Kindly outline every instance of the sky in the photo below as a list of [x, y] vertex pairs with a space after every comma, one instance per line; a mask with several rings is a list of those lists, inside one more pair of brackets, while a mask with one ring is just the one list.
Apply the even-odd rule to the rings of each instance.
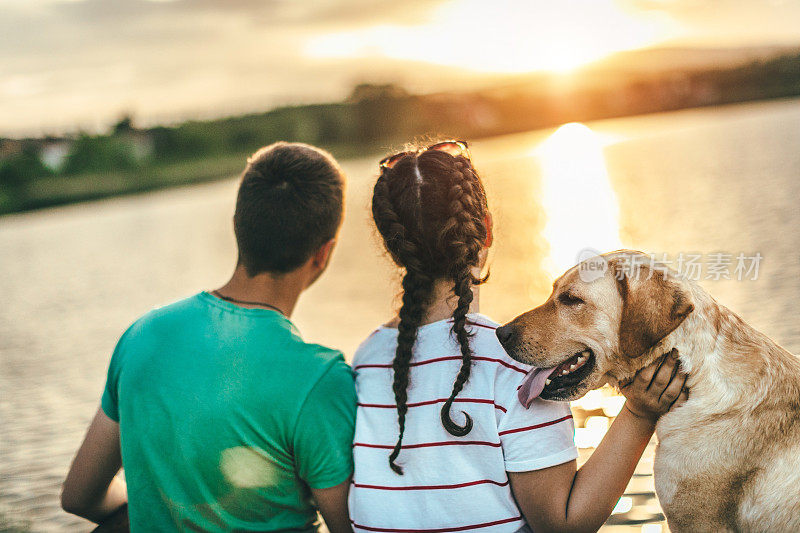
[[127, 112], [144, 125], [265, 110], [278, 105], [343, 99], [357, 82], [398, 83], [413, 91], [454, 90], [512, 74], [542, 71], [565, 72], [617, 51], [667, 45], [718, 47], [800, 44], [800, 0], [436, 0], [0, 0], [0, 135], [15, 136], [103, 129]]

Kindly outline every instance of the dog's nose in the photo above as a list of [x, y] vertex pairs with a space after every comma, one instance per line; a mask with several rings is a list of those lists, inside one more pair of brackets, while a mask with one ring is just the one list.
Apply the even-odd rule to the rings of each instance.
[[507, 325], [496, 328], [496, 335], [501, 344], [505, 347], [508, 342], [510, 341], [513, 336], [513, 329], [508, 325]]

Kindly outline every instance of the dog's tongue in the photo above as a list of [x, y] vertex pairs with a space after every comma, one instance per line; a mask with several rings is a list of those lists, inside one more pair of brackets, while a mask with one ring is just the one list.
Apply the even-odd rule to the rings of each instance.
[[529, 408], [532, 403], [541, 393], [545, 386], [545, 382], [554, 371], [556, 367], [545, 369], [533, 368], [526, 376], [523, 380], [518, 392], [518, 398], [520, 402], [525, 408]]

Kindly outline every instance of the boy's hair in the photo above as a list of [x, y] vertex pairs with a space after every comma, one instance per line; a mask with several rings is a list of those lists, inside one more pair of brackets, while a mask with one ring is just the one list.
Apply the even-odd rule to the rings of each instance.
[[441, 421], [447, 431], [456, 436], [464, 436], [472, 430], [472, 420], [467, 413], [464, 426], [457, 425], [449, 415], [452, 403], [469, 378], [472, 356], [466, 324], [466, 316], [473, 298], [472, 286], [486, 280], [473, 277], [472, 268], [480, 263], [480, 254], [486, 243], [488, 233], [487, 222], [488, 207], [484, 188], [469, 160], [462, 156], [454, 157], [442, 151], [430, 150], [406, 155], [390, 168], [384, 168], [375, 185], [372, 204], [373, 219], [394, 262], [404, 268], [402, 304], [399, 314], [398, 343], [393, 363], [394, 376], [393, 389], [396, 400], [400, 432], [398, 440], [389, 458], [390, 468], [402, 475], [402, 468], [394, 463], [401, 449], [407, 411], [407, 391], [409, 380], [409, 365], [418, 330], [427, 307], [431, 302], [436, 280], [447, 280], [453, 282], [453, 291], [458, 300], [453, 316], [452, 330], [460, 347], [463, 362], [450, 396], [441, 409]]
[[239, 262], [251, 277], [263, 272], [284, 273], [294, 270], [303, 264], [325, 243], [335, 237], [342, 220], [343, 206], [344, 175], [334, 158], [327, 152], [306, 144], [278, 142], [260, 149], [250, 157], [241, 178], [234, 217], [234, 229], [238, 246]]

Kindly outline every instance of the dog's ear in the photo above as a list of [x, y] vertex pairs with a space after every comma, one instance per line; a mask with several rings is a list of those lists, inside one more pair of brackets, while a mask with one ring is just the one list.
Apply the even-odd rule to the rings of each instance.
[[624, 266], [612, 261], [609, 264], [617, 282], [617, 286], [623, 303], [619, 334], [619, 344], [621, 353], [630, 358], [636, 358], [641, 356], [678, 327], [694, 309], [692, 296], [679, 280], [673, 279], [663, 271], [646, 265]]

